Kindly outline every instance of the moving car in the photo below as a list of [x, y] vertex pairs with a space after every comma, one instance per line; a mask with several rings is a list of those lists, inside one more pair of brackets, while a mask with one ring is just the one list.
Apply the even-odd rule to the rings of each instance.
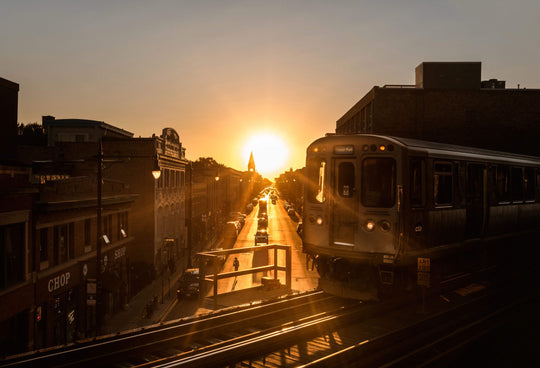
[[268, 244], [268, 232], [265, 230], [257, 230], [256, 234], [255, 235], [255, 245], [259, 244], [260, 243], [264, 243]]

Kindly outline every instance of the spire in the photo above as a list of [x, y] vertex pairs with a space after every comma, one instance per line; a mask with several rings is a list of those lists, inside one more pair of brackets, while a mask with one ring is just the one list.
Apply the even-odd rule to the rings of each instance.
[[256, 172], [254, 159], [253, 157], [253, 153], [251, 151], [248, 165], [248, 171], [252, 172]]

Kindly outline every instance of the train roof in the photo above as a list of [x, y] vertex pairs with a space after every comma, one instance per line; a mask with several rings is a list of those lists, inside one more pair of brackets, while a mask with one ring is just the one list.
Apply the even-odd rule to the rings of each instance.
[[514, 153], [490, 150], [473, 147], [462, 146], [416, 139], [381, 135], [363, 134], [339, 135], [332, 134], [319, 139], [311, 144], [315, 144], [323, 140], [329, 140], [334, 141], [338, 144], [343, 144], [347, 141], [357, 138], [375, 138], [382, 139], [411, 150], [424, 152], [430, 156], [443, 157], [466, 158], [471, 160], [486, 161], [503, 161], [513, 163], [538, 165], [540, 162], [540, 157], [530, 156]]

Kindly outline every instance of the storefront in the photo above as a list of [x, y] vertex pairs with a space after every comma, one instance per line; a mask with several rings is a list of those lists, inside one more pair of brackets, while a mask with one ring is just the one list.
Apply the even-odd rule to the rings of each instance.
[[35, 344], [37, 348], [65, 344], [71, 342], [77, 337], [77, 333], [81, 328], [81, 320], [79, 306], [79, 302], [81, 298], [81, 285], [80, 266], [76, 263], [71, 266], [62, 270], [40, 278], [37, 283], [36, 294], [36, 339]]
[[124, 308], [127, 303], [128, 288], [127, 261], [126, 252], [127, 254], [127, 246], [125, 244], [114, 249], [108, 250], [105, 254], [103, 258], [104, 271], [102, 275], [102, 295], [104, 314], [111, 316]]

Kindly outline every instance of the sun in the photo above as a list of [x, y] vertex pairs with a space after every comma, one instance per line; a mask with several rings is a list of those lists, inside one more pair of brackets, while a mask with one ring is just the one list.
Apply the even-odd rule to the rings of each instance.
[[283, 139], [274, 133], [259, 133], [250, 137], [245, 144], [242, 152], [242, 156], [247, 164], [251, 153], [253, 153], [256, 169], [262, 176], [272, 179], [271, 175], [279, 175], [280, 171], [283, 171], [289, 155], [289, 150]]

